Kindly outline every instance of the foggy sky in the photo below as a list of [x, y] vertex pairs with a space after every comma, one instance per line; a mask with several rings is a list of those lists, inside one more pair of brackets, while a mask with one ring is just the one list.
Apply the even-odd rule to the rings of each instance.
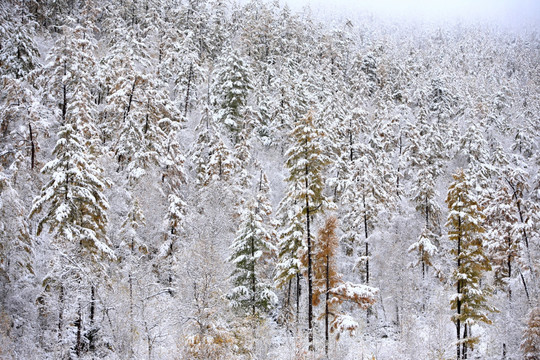
[[423, 21], [437, 21], [486, 22], [496, 24], [518, 26], [533, 24], [537, 27], [540, 23], [540, 0], [280, 0], [281, 3], [287, 2], [292, 9], [298, 10], [309, 4], [314, 14], [331, 12], [344, 15], [355, 15], [363, 13], [368, 13], [380, 17], [395, 19], [399, 20], [400, 18]]

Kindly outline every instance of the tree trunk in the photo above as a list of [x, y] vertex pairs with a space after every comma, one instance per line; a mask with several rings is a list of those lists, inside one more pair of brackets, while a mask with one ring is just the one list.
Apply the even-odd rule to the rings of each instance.
[[368, 233], [368, 226], [367, 215], [365, 198], [365, 194], [363, 194], [364, 217], [364, 221], [365, 239], [365, 247], [366, 267], [366, 284], [369, 284], [369, 254]]
[[290, 299], [292, 283], [292, 279], [289, 279], [287, 289], [287, 294], [285, 302], [287, 308], [290, 304]]
[[[314, 351], [313, 340], [313, 328], [312, 324], [313, 318], [313, 307], [312, 298], [313, 294], [312, 281], [312, 256], [311, 251], [312, 243], [311, 245], [310, 224], [310, 209], [309, 198], [306, 194], [306, 221], [307, 243], [308, 269], [307, 268], [308, 276], [308, 337], [309, 347], [310, 351]], [[308, 167], [306, 163], [305, 172], [305, 185], [306, 193], [309, 189], [308, 176]]]
[[251, 258], [252, 263], [251, 268], [252, 274], [251, 278], [252, 278], [252, 308], [252, 315], [255, 316], [256, 312], [256, 286], [255, 265], [255, 258], [254, 260], [255, 251], [254, 238], [252, 235], [251, 240], [251, 254], [252, 260]]
[[80, 357], [82, 348], [82, 321], [81, 306], [79, 302], [78, 311], [78, 317], [75, 323], [77, 331], [76, 332], [76, 339], [75, 350], [77, 357]]
[[66, 85], [63, 85], [63, 101], [61, 109], [62, 109], [62, 124], [64, 125], [66, 120], [67, 106], [67, 90]]
[[467, 359], [467, 341], [466, 343], [468, 336], [468, 326], [466, 323], [464, 326], [463, 344], [462, 358], [465, 359]]
[[523, 274], [519, 268], [518, 268], [522, 282], [527, 299], [527, 300], [530, 304], [530, 298], [528, 288], [524, 277]]
[[64, 289], [63, 285], [60, 285], [59, 294], [59, 305], [58, 326], [58, 342], [61, 343], [63, 339], [63, 320], [64, 300]]
[[130, 321], [130, 337], [129, 354], [129, 358], [132, 359], [134, 354], [133, 350], [134, 344], [134, 335], [135, 331], [134, 324], [134, 314], [133, 293], [133, 283], [132, 276], [130, 273], [128, 279], [129, 285], [130, 307], [129, 311]]
[[123, 121], [125, 121], [130, 111], [134, 93], [135, 88], [137, 79], [135, 79], [133, 83], [132, 88], [130, 93], [127, 107], [123, 117]]
[[461, 330], [461, 326], [460, 321], [458, 318], [456, 322], [457, 338], [457, 360], [460, 360], [461, 358], [461, 348], [460, 339], [461, 333], [460, 335]]
[[298, 272], [296, 275], [296, 322], [300, 321], [299, 320], [300, 300], [301, 294], [301, 290], [300, 275]]
[[35, 164], [35, 146], [33, 138], [32, 129], [30, 122], [28, 125], [29, 131], [30, 142], [31, 150], [31, 168], [33, 171]]
[[190, 92], [192, 79], [193, 75], [193, 65], [191, 62], [190, 65], [188, 75], [188, 81], [187, 85], [185, 101], [184, 108], [184, 116], [187, 116], [189, 100], [190, 96]]
[[91, 289], [90, 314], [89, 317], [90, 330], [91, 332], [88, 339], [89, 341], [89, 348], [90, 352], [95, 350], [95, 345], [94, 336], [95, 332], [94, 328], [95, 308], [95, 288], [92, 284]]
[[329, 289], [330, 285], [329, 274], [329, 256], [327, 253], [326, 258], [326, 283], [325, 296], [326, 294], [325, 301], [325, 352], [326, 358], [328, 358], [329, 340], [329, 295], [330, 297]]
[[[461, 312], [461, 301], [460, 297], [462, 289], [461, 288], [461, 279], [458, 279], [457, 284], [457, 291], [458, 295], [457, 304], [457, 315], [458, 317], [456, 322], [457, 334], [457, 360], [460, 360], [460, 352], [461, 346], [460, 342], [461, 322], [460, 318]], [[458, 272], [461, 264], [460, 256], [461, 250], [461, 236], [458, 236], [457, 264]], [[462, 218], [458, 217], [458, 232], [461, 233], [461, 219]]]

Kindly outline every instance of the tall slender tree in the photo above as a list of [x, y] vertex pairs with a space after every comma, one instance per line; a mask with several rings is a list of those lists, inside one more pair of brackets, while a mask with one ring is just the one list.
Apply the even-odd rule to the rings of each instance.
[[308, 338], [311, 350], [313, 348], [313, 287], [312, 242], [311, 228], [312, 224], [312, 217], [318, 213], [328, 208], [330, 204], [323, 193], [324, 187], [324, 171], [329, 162], [329, 158], [325, 153], [321, 142], [326, 133], [315, 125], [314, 113], [310, 112], [297, 122], [290, 135], [293, 142], [291, 147], [286, 154], [286, 163], [289, 173], [287, 180], [289, 187], [286, 197], [293, 198], [297, 201], [305, 220], [304, 235], [307, 258], [308, 304]]
[[457, 337], [457, 359], [467, 359], [468, 349], [472, 349], [479, 339], [470, 335], [472, 325], [481, 322], [490, 324], [489, 313], [496, 310], [486, 302], [491, 291], [489, 287], [481, 285], [481, 280], [485, 273], [492, 269], [484, 248], [486, 240], [483, 224], [485, 217], [481, 206], [474, 193], [475, 189], [472, 181], [463, 170], [459, 170], [454, 176], [454, 182], [450, 185], [446, 201], [449, 211], [447, 225], [449, 238], [455, 245], [452, 251], [456, 264], [456, 268], [453, 273], [453, 277], [457, 290], [451, 300], [451, 308], [457, 312], [452, 318], [456, 325]]
[[[75, 352], [79, 357], [83, 350], [83, 321], [81, 292], [73, 288], [77, 284], [76, 289], [82, 286], [91, 288], [90, 326], [93, 325], [95, 310], [95, 293], [99, 284], [96, 280], [105, 275], [105, 269], [109, 260], [116, 258], [106, 234], [108, 202], [103, 193], [107, 183], [102, 179], [101, 170], [83, 145], [84, 141], [79, 133], [75, 124], [67, 123], [61, 127], [58, 134], [59, 138], [53, 152], [56, 157], [43, 167], [42, 172], [50, 176], [50, 180], [43, 186], [41, 193], [34, 201], [30, 215], [35, 216], [43, 212], [38, 221], [37, 234], [41, 233], [46, 225], [53, 234], [53, 243], [57, 246], [59, 259], [69, 271], [58, 269], [59, 273], [53, 275], [59, 283], [60, 298], [62, 302], [67, 296], [76, 296], [77, 300], [72, 303], [65, 303], [77, 313], [75, 322], [76, 332]], [[59, 332], [63, 331], [64, 324], [60, 321]], [[71, 289], [76, 293], [69, 293]], [[78, 309], [72, 308], [78, 305]]]
[[236, 238], [231, 246], [232, 253], [228, 260], [235, 266], [232, 274], [231, 279], [235, 287], [231, 291], [228, 297], [231, 301], [232, 306], [252, 316], [256, 316], [269, 310], [277, 303], [277, 298], [273, 291], [271, 285], [265, 277], [264, 264], [264, 257], [275, 250], [273, 245], [270, 242], [270, 236], [263, 225], [261, 217], [257, 210], [256, 204], [253, 201], [248, 204], [242, 217], [242, 222]]

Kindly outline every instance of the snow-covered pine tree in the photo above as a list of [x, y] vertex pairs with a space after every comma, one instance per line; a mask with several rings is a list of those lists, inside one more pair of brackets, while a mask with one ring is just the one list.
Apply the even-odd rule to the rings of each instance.
[[276, 250], [270, 241], [270, 236], [266, 230], [254, 201], [250, 201], [247, 205], [243, 214], [241, 224], [231, 248], [232, 253], [228, 260], [234, 265], [234, 269], [231, 275], [231, 280], [234, 286], [227, 297], [231, 302], [232, 307], [252, 316], [258, 316], [269, 311], [273, 307], [277, 304], [277, 298], [272, 289], [273, 287], [269, 279], [265, 278], [264, 262], [262, 257]]
[[[4, 98], [0, 110], [0, 131], [3, 135], [4, 140], [0, 146], [0, 157], [1, 165], [15, 171], [22, 169], [23, 162], [32, 170], [40, 166], [37, 157], [41, 147], [39, 139], [40, 135], [49, 136], [48, 130], [49, 126], [46, 122], [46, 118], [51, 114], [51, 110], [42, 105], [37, 91], [26, 81], [19, 79], [3, 77], [2, 82]], [[21, 134], [23, 127], [25, 131]]]
[[[108, 202], [103, 193], [107, 183], [102, 179], [101, 170], [84, 146], [84, 141], [75, 124], [65, 123], [60, 129], [57, 142], [53, 152], [55, 158], [47, 163], [41, 171], [51, 178], [43, 187], [39, 196], [34, 200], [30, 216], [38, 217], [37, 236], [41, 233], [46, 226], [53, 235], [52, 242], [56, 248], [57, 263], [63, 263], [64, 270], [56, 267], [56, 272], [47, 277], [58, 284], [61, 301], [72, 312], [78, 313], [72, 324], [75, 328], [76, 338], [73, 348], [76, 355], [80, 356], [84, 350], [83, 341], [84, 318], [82, 305], [84, 292], [79, 289], [87, 287], [91, 288], [91, 299], [84, 299], [90, 303], [89, 326], [91, 331], [95, 320], [95, 293], [100, 282], [99, 278], [104, 276], [108, 261], [116, 258], [106, 234]], [[66, 325], [60, 321], [58, 330], [60, 339]]]
[[39, 59], [40, 55], [36, 41], [35, 43], [37, 22], [33, 21], [26, 7], [22, 4], [12, 4], [4, 6], [0, 8], [0, 47], [0, 75], [18, 78], [23, 78], [33, 70], [40, 67]]
[[485, 273], [492, 269], [484, 248], [486, 240], [483, 225], [485, 216], [475, 193], [475, 189], [471, 179], [463, 170], [459, 170], [454, 176], [454, 182], [450, 185], [446, 201], [449, 210], [447, 224], [449, 240], [454, 243], [454, 247], [451, 251], [457, 264], [452, 276], [458, 291], [451, 297], [451, 308], [457, 312], [452, 318], [456, 325], [457, 337], [457, 359], [467, 359], [467, 350], [472, 349], [479, 339], [470, 335], [472, 326], [480, 322], [490, 324], [489, 313], [496, 310], [487, 303], [491, 288], [480, 283]]
[[216, 133], [210, 144], [208, 162], [206, 165], [206, 185], [216, 182], [227, 182], [231, 180], [233, 176], [233, 172], [235, 169], [235, 163], [233, 153], [219, 133]]
[[308, 338], [311, 349], [313, 346], [313, 306], [312, 301], [313, 297], [312, 250], [312, 238], [311, 233], [312, 217], [332, 206], [323, 194], [324, 186], [324, 170], [329, 163], [329, 159], [322, 146], [321, 142], [326, 133], [315, 125], [314, 113], [310, 112], [295, 123], [295, 128], [289, 133], [293, 143], [286, 153], [286, 166], [289, 172], [287, 180], [289, 187], [286, 197], [297, 203], [305, 220], [305, 227], [303, 232], [306, 240], [305, 245], [307, 253], [308, 306]]
[[287, 293], [284, 307], [285, 313], [289, 312], [292, 282], [295, 277], [296, 281], [296, 319], [299, 319], [301, 287], [301, 273], [302, 265], [298, 255], [303, 246], [304, 228], [302, 216], [302, 208], [294, 198], [285, 198], [280, 204], [278, 211], [282, 228], [278, 233], [278, 247], [277, 260], [274, 280], [277, 288], [282, 288], [287, 286]]
[[231, 131], [233, 138], [238, 134], [242, 127], [243, 117], [247, 104], [247, 98], [248, 92], [251, 88], [251, 78], [250, 71], [245, 62], [235, 49], [229, 49], [224, 51], [223, 55], [218, 61], [215, 79], [213, 85], [213, 98], [212, 102], [217, 110], [216, 118], [218, 123], [223, 124], [227, 129]]
[[[369, 247], [369, 235], [378, 220], [378, 215], [384, 206], [391, 204], [395, 193], [394, 189], [393, 172], [388, 158], [384, 151], [377, 151], [373, 146], [374, 142], [366, 144], [358, 144], [357, 153], [353, 169], [343, 196], [345, 206], [349, 206], [350, 210], [344, 219], [346, 236], [359, 255], [361, 253], [360, 244], [364, 243], [365, 247], [364, 254], [360, 256], [359, 261], [365, 265], [365, 281], [368, 285], [370, 276], [369, 261], [370, 252]], [[365, 239], [360, 240], [362, 231]]]
[[[197, 85], [203, 75], [195, 41], [195, 33], [191, 30], [186, 30], [182, 36], [177, 52], [171, 54], [171, 58], [166, 60], [165, 64], [169, 64], [174, 61], [174, 66], [168, 65], [177, 70], [174, 74], [175, 82], [174, 94], [176, 94], [178, 106], [186, 117], [190, 109], [196, 102], [199, 96]], [[178, 55], [181, 59], [176, 59]]]
[[127, 322], [127, 330], [129, 353], [130, 357], [134, 355], [135, 345], [135, 339], [141, 330], [137, 328], [139, 310], [138, 297], [138, 289], [137, 285], [142, 273], [146, 271], [143, 263], [142, 256], [148, 253], [148, 246], [139, 234], [139, 228], [146, 225], [146, 220], [139, 203], [138, 198], [133, 198], [131, 207], [122, 224], [119, 235], [121, 241], [118, 248], [118, 254], [121, 258], [120, 265], [120, 273], [121, 281], [128, 283], [127, 295], [128, 301], [127, 307], [122, 307], [118, 310], [124, 312], [128, 319], [121, 319]]
[[473, 123], [469, 127], [463, 136], [460, 141], [460, 149], [465, 157], [469, 166], [469, 173], [474, 175], [479, 186], [486, 189], [489, 180], [492, 175], [492, 170], [489, 163], [488, 144], [483, 135], [480, 127]]
[[168, 119], [163, 119], [159, 124], [167, 135], [167, 142], [161, 162], [163, 170], [162, 181], [163, 190], [167, 198], [168, 204], [166, 218], [164, 224], [163, 241], [159, 246], [159, 260], [156, 265], [159, 269], [159, 272], [167, 283], [167, 286], [172, 287], [172, 283], [176, 281], [176, 267], [178, 263], [181, 240], [185, 237], [186, 231], [188, 209], [188, 205], [186, 201], [187, 195], [186, 189], [188, 176], [185, 167], [185, 158], [180, 144], [178, 140], [179, 133], [181, 129], [179, 122]]
[[94, 54], [97, 48], [96, 41], [91, 30], [82, 26], [78, 25], [72, 30], [65, 30], [70, 32], [72, 46], [74, 46], [75, 57], [71, 59], [72, 63], [72, 68], [68, 70], [75, 77], [71, 83], [70, 89], [71, 93], [66, 108], [66, 120], [68, 123], [77, 124], [78, 131], [84, 138], [84, 145], [90, 152], [95, 153], [99, 152], [99, 132], [97, 126], [97, 113], [95, 96], [97, 79], [94, 72], [97, 68], [96, 61]]
[[435, 169], [425, 160], [421, 160], [417, 163], [419, 168], [411, 190], [411, 196], [416, 205], [416, 210], [422, 214], [425, 219], [424, 228], [418, 240], [409, 247], [409, 252], [416, 252], [418, 256], [418, 260], [415, 265], [421, 264], [422, 274], [423, 279], [428, 267], [432, 265], [432, 256], [436, 253], [438, 240], [437, 239], [436, 232], [439, 225], [439, 218], [441, 211], [437, 201], [438, 194], [435, 189]]
[[[514, 210], [512, 193], [504, 182], [498, 182], [495, 189], [489, 192], [485, 201], [486, 205], [484, 212], [486, 216], [486, 225], [489, 253], [495, 278], [495, 284], [499, 286], [506, 287], [510, 279], [518, 273], [521, 265], [515, 263], [520, 256], [519, 244], [521, 239], [521, 234], [515, 233], [514, 228], [519, 222], [518, 214]], [[514, 265], [518, 266], [518, 271], [515, 271]], [[510, 289], [506, 289], [509, 293], [511, 297]]]
[[345, 190], [354, 167], [354, 162], [358, 154], [358, 148], [360, 140], [360, 134], [368, 132], [367, 121], [368, 115], [366, 111], [359, 107], [355, 107], [341, 122], [334, 124], [335, 130], [335, 139], [340, 145], [335, 147], [337, 152], [336, 156], [336, 160], [332, 162], [330, 171], [333, 177], [329, 179], [329, 184], [333, 189], [334, 201], [343, 200], [342, 196]]
[[[35, 313], [34, 309], [35, 293], [35, 273], [34, 268], [36, 245], [33, 237], [30, 232], [29, 222], [26, 217], [26, 212], [19, 194], [12, 185], [12, 179], [5, 175], [0, 166], [0, 236], [1, 240], [0, 245], [0, 315], [9, 325], [5, 329], [4, 324], [0, 325], [0, 339], [3, 348], [0, 354], [7, 357], [10, 351], [17, 350], [11, 353], [30, 358], [38, 351], [37, 332], [31, 324], [35, 324]], [[9, 335], [7, 341], [3, 339], [6, 329]]]

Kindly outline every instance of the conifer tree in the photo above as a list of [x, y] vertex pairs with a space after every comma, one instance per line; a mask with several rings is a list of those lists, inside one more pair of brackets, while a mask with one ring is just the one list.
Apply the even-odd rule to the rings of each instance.
[[[76, 124], [67, 123], [62, 126], [58, 134], [59, 138], [53, 152], [56, 157], [43, 167], [42, 172], [49, 175], [50, 179], [43, 187], [40, 194], [34, 201], [30, 215], [37, 216], [42, 213], [37, 225], [37, 236], [47, 225], [53, 236], [53, 241], [59, 252], [58, 264], [64, 263], [63, 257], [71, 260], [63, 266], [71, 270], [67, 271], [57, 268], [51, 279], [58, 282], [61, 302], [68, 296], [74, 296], [69, 291], [73, 286], [73, 281], [79, 282], [78, 288], [86, 284], [91, 290], [89, 325], [91, 330], [94, 325], [96, 282], [91, 274], [98, 277], [104, 275], [108, 260], [116, 259], [116, 255], [111, 248], [106, 233], [108, 202], [103, 193], [107, 183], [102, 180], [101, 171], [83, 145], [83, 140], [77, 131]], [[76, 355], [80, 356], [83, 350], [83, 325], [82, 300], [80, 298], [73, 304], [67, 303], [77, 314], [74, 324], [76, 328], [76, 341], [74, 347]], [[59, 338], [62, 334], [64, 324], [60, 320], [59, 329]], [[77, 297], [83, 294], [78, 290]], [[78, 306], [78, 310], [72, 308]]]
[[286, 307], [290, 306], [290, 295], [292, 283], [292, 279], [296, 277], [296, 299], [297, 321], [299, 317], [301, 286], [300, 280], [302, 265], [299, 258], [299, 252], [302, 247], [302, 242], [304, 234], [304, 229], [302, 217], [302, 207], [292, 199], [286, 198], [280, 205], [279, 209], [281, 224], [287, 224], [278, 233], [278, 258], [274, 280], [277, 288], [287, 287]]
[[0, 38], [0, 75], [18, 78], [22, 78], [29, 74], [34, 69], [39, 68], [39, 60], [40, 54], [37, 45], [35, 41], [37, 24], [31, 20], [30, 14], [27, 13], [26, 7], [22, 4], [11, 4], [11, 5], [0, 8]]
[[229, 51], [225, 51], [223, 56], [219, 59], [215, 80], [213, 86], [213, 103], [217, 109], [217, 116], [218, 122], [222, 124], [235, 135], [241, 130], [242, 118], [244, 112], [247, 104], [247, 98], [248, 92], [251, 88], [250, 80], [250, 73], [247, 66], [235, 49]]
[[424, 278], [428, 267], [432, 265], [432, 258], [437, 250], [437, 237], [434, 230], [438, 227], [438, 222], [440, 214], [440, 209], [436, 198], [438, 194], [435, 189], [435, 175], [433, 169], [428, 163], [422, 162], [418, 171], [416, 179], [413, 184], [411, 191], [416, 206], [416, 210], [420, 212], [424, 215], [425, 221], [424, 228], [418, 240], [409, 247], [409, 252], [417, 252], [419, 259], [415, 265], [421, 264], [422, 272], [422, 278]]
[[[394, 192], [393, 172], [390, 166], [389, 160], [384, 151], [377, 151], [374, 142], [357, 146], [357, 156], [344, 195], [344, 203], [351, 208], [344, 220], [347, 240], [356, 247], [363, 242], [365, 247], [364, 253], [360, 258], [365, 266], [365, 283], [369, 283], [370, 276], [369, 261], [370, 254], [369, 245], [369, 235], [378, 220], [378, 215], [383, 208], [393, 201]], [[363, 240], [359, 239], [363, 231]]]
[[136, 271], [143, 266], [140, 255], [148, 253], [148, 248], [146, 244], [139, 234], [139, 228], [146, 225], [145, 217], [140, 207], [138, 199], [136, 198], [132, 200], [132, 205], [130, 210], [121, 226], [120, 233], [121, 242], [119, 246], [119, 255], [122, 256], [122, 269], [121, 276], [123, 281], [127, 280], [128, 286], [128, 298], [129, 300], [127, 312], [129, 327], [129, 346], [130, 356], [133, 356], [135, 338], [138, 332], [136, 325], [137, 321], [136, 314], [138, 314], [136, 301], [137, 289], [136, 285], [140, 276], [140, 271]]
[[9, 282], [15, 282], [29, 274], [33, 274], [33, 240], [29, 230], [28, 222], [25, 217], [24, 208], [16, 192], [11, 183], [10, 179], [0, 172], [0, 213], [1, 217], [0, 226], [0, 235], [3, 241], [0, 245], [0, 275]]
[[328, 358], [329, 332], [336, 332], [338, 340], [341, 333], [347, 331], [352, 334], [358, 328], [358, 324], [351, 316], [346, 314], [341, 311], [340, 306], [343, 302], [351, 302], [363, 309], [374, 303], [378, 289], [363, 285], [354, 284], [342, 280], [342, 275], [338, 273], [337, 264], [337, 253], [339, 246], [339, 241], [336, 234], [337, 226], [337, 219], [333, 216], [329, 216], [322, 227], [318, 230], [318, 235], [314, 243], [313, 258], [313, 270], [314, 280], [313, 305], [317, 307], [321, 300], [321, 296], [324, 295], [324, 309], [319, 317], [325, 321], [325, 353]]
[[[41, 147], [39, 139], [41, 135], [48, 136], [48, 126], [44, 120], [51, 115], [51, 110], [42, 104], [36, 91], [29, 83], [23, 80], [19, 79], [4, 77], [2, 81], [4, 100], [0, 108], [0, 130], [3, 134], [4, 140], [0, 146], [0, 152], [4, 155], [12, 153], [14, 162], [11, 166], [13, 170], [20, 170], [22, 167], [22, 162], [26, 163], [31, 170], [35, 169], [39, 164], [37, 157]], [[25, 139], [21, 142], [20, 126], [23, 126], [26, 130], [23, 137]]]
[[56, 232], [56, 241], [79, 242], [82, 251], [94, 261], [98, 260], [102, 254], [114, 258], [114, 254], [108, 245], [108, 240], [106, 232], [108, 202], [103, 194], [106, 184], [102, 179], [101, 170], [83, 146], [81, 138], [73, 124], [68, 123], [62, 126], [58, 134], [59, 138], [53, 152], [55, 158], [43, 167], [42, 172], [51, 176], [51, 180], [42, 188], [41, 193], [34, 201], [32, 208], [31, 215], [36, 215], [45, 210], [38, 223], [37, 234], [41, 233], [45, 225], [48, 225], [50, 232]]
[[331, 206], [323, 194], [324, 184], [324, 171], [329, 161], [320, 142], [326, 133], [316, 126], [313, 112], [309, 112], [295, 124], [295, 128], [291, 131], [292, 145], [286, 154], [286, 166], [290, 172], [287, 180], [290, 189], [285, 197], [296, 200], [302, 214], [305, 218], [305, 227], [303, 231], [307, 256], [308, 303], [308, 337], [311, 349], [313, 345], [313, 307], [312, 300], [313, 296], [312, 251], [311, 221], [313, 216]]
[[[456, 325], [457, 337], [457, 359], [467, 359], [467, 349], [473, 349], [479, 338], [470, 336], [471, 326], [479, 322], [492, 323], [488, 316], [495, 309], [486, 303], [490, 292], [489, 288], [481, 285], [481, 280], [485, 273], [491, 270], [491, 266], [484, 249], [486, 239], [483, 224], [485, 217], [483, 210], [475, 196], [473, 184], [471, 180], [463, 170], [459, 170], [454, 176], [454, 182], [450, 185], [446, 201], [449, 211], [447, 224], [449, 239], [455, 244], [452, 253], [457, 264], [456, 268], [452, 274], [457, 288], [457, 293], [451, 298], [451, 308], [457, 312], [452, 318]], [[461, 332], [463, 324], [463, 333]]]
[[489, 240], [488, 247], [494, 272], [496, 285], [506, 285], [516, 272], [513, 268], [520, 255], [519, 246], [521, 236], [512, 231], [519, 221], [518, 216], [513, 207], [512, 195], [508, 187], [503, 183], [499, 183], [496, 189], [488, 194], [486, 201], [486, 206], [485, 210], [486, 220], [487, 237]]
[[521, 348], [525, 360], [537, 360], [540, 353], [540, 307], [533, 307], [529, 313], [529, 317], [526, 328], [523, 334], [523, 340], [521, 344]]
[[[35, 277], [35, 261], [36, 243], [30, 232], [30, 227], [26, 216], [26, 212], [19, 194], [12, 185], [12, 179], [6, 176], [0, 166], [0, 236], [1, 240], [0, 245], [0, 307], [4, 316], [10, 319], [11, 324], [19, 324], [9, 330], [14, 344], [23, 344], [32, 339], [29, 335], [33, 333], [34, 322], [31, 315], [34, 303], [28, 295], [33, 294]], [[29, 357], [36, 347], [25, 345], [29, 348], [17, 353], [22, 356]]]
[[231, 280], [235, 286], [231, 291], [228, 296], [231, 301], [232, 307], [252, 316], [256, 316], [266, 312], [272, 308], [277, 302], [277, 298], [272, 290], [272, 286], [265, 277], [263, 257], [268, 256], [269, 252], [276, 251], [270, 240], [270, 236], [263, 225], [261, 217], [254, 202], [250, 202], [247, 206], [243, 215], [241, 224], [236, 237], [231, 247], [232, 253], [229, 260], [235, 267], [231, 276]]
[[324, 317], [325, 325], [325, 353], [328, 357], [329, 333], [329, 315], [337, 316], [336, 302], [331, 295], [330, 290], [336, 286], [340, 278], [337, 272], [335, 261], [336, 254], [338, 247], [338, 239], [335, 233], [337, 225], [337, 219], [334, 217], [328, 217], [323, 227], [319, 229], [318, 235], [313, 253], [313, 265], [314, 280], [313, 305], [316, 306], [319, 304], [321, 295], [325, 295], [324, 304], [325, 308], [320, 317]]
[[173, 73], [175, 84], [174, 91], [177, 97], [177, 102], [184, 115], [187, 116], [189, 110], [196, 102], [199, 96], [197, 85], [203, 75], [197, 51], [197, 45], [195, 42], [195, 33], [191, 30], [186, 30], [180, 39], [175, 42], [180, 42], [177, 51], [171, 53], [164, 63], [164, 68], [171, 68], [177, 70]]

